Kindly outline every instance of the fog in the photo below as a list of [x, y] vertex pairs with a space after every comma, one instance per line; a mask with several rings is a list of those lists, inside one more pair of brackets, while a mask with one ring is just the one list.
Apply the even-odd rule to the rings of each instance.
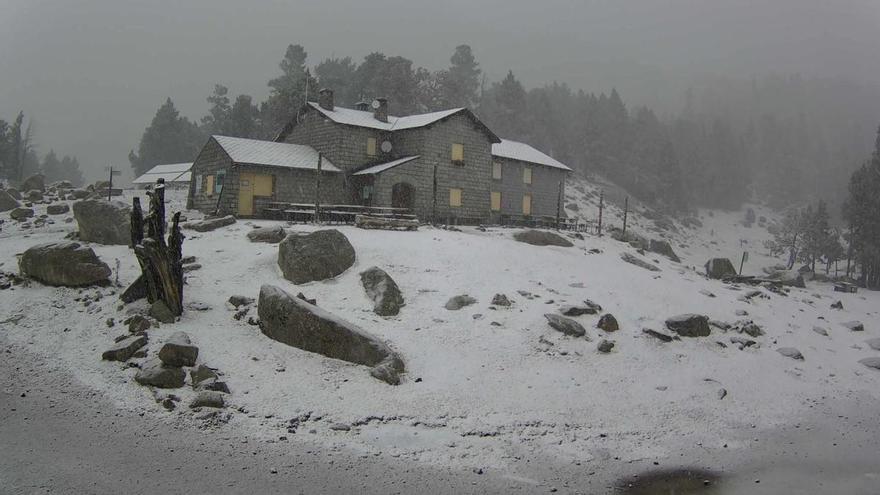
[[77, 155], [88, 179], [95, 179], [110, 162], [128, 171], [127, 152], [137, 146], [142, 132], [165, 97], [172, 97], [182, 114], [197, 120], [209, 108], [205, 100], [216, 82], [228, 86], [231, 93], [248, 93], [260, 101], [269, 93], [265, 82], [275, 75], [286, 46], [295, 42], [307, 48], [310, 65], [332, 55], [360, 58], [372, 51], [404, 56], [429, 69], [444, 67], [456, 44], [469, 43], [489, 80], [499, 80], [511, 68], [527, 87], [557, 80], [588, 91], [607, 91], [616, 86], [629, 103], [646, 103], [661, 112], [680, 110], [686, 86], [709, 76], [750, 77], [773, 73], [839, 77], [863, 83], [880, 82], [880, 2], [865, 0], [795, 0], [751, 1], [657, 0], [636, 2], [552, 0], [529, 2], [507, 0], [423, 2], [411, 0], [354, 0], [233, 2], [229, 0], [153, 1], [85, 0], [77, 1], [0, 0], [0, 118], [10, 121], [20, 109], [34, 121], [38, 150]]

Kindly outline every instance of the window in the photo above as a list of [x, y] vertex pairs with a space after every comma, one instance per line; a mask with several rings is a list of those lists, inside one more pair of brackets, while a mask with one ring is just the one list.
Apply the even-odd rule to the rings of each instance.
[[531, 208], [532, 196], [529, 194], [524, 194], [522, 202], [522, 213], [527, 216], [531, 214]]
[[462, 190], [457, 188], [451, 188], [449, 191], [449, 205], [452, 207], [462, 207]]
[[273, 196], [273, 187], [274, 177], [271, 175], [255, 175], [254, 177], [253, 192], [254, 196], [269, 197]]
[[222, 189], [224, 184], [225, 174], [225, 170], [221, 170], [217, 172], [214, 189], [218, 193], [222, 192]]
[[215, 179], [214, 175], [207, 175], [205, 178], [206, 182], [205, 187], [205, 193], [208, 197], [209, 196], [213, 195], [214, 191], [214, 179]]
[[196, 175], [196, 176], [194, 184], [195, 184], [195, 193], [197, 196], [201, 192], [203, 184], [202, 185], [203, 177], [201, 174]]
[[532, 169], [526, 166], [523, 170], [523, 183], [526, 184], [532, 184]]
[[375, 137], [370, 137], [368, 138], [367, 139], [367, 155], [370, 156], [376, 156], [377, 152], [377, 146], [376, 148], [377, 142]]
[[498, 180], [502, 179], [502, 164], [499, 162], [493, 162], [493, 165], [492, 178]]
[[501, 211], [501, 192], [492, 191], [490, 194], [491, 202], [491, 211]]
[[457, 143], [453, 143], [451, 150], [451, 159], [453, 163], [459, 164], [463, 164], [464, 160], [464, 148], [463, 144]]

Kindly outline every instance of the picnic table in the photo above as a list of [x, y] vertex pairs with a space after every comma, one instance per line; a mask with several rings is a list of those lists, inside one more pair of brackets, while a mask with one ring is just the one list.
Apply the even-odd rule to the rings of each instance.
[[[330, 223], [354, 223], [357, 215], [368, 215], [376, 217], [410, 220], [417, 220], [416, 216], [408, 208], [368, 206], [341, 204], [320, 204], [318, 207], [320, 219], [324, 220]], [[303, 203], [271, 202], [262, 210], [262, 215], [267, 218], [300, 222], [310, 222], [316, 220], [316, 205]]]

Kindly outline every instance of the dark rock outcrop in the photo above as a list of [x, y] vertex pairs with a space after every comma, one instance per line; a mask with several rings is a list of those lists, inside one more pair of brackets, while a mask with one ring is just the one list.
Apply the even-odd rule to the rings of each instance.
[[285, 278], [296, 284], [300, 284], [332, 278], [342, 273], [353, 265], [355, 261], [355, 250], [345, 235], [334, 229], [316, 231], [311, 233], [297, 233], [289, 234], [279, 245], [278, 263]]
[[32, 208], [22, 207], [16, 207], [10, 211], [10, 217], [14, 220], [21, 222], [28, 218], [32, 218], [34, 215], [34, 211]]
[[121, 340], [108, 350], [102, 354], [102, 359], [124, 362], [131, 358], [135, 352], [145, 346], [147, 342], [146, 336], [142, 335], [140, 336], [133, 336], [127, 337]]
[[142, 385], [153, 386], [159, 388], [179, 388], [183, 386], [185, 379], [185, 373], [182, 368], [178, 367], [165, 365], [158, 359], [151, 359], [142, 366], [135, 376], [135, 381]]
[[161, 361], [166, 365], [173, 366], [194, 366], [198, 356], [199, 349], [191, 343], [189, 336], [183, 332], [174, 332], [168, 339], [159, 351], [158, 356]]
[[586, 330], [581, 324], [574, 320], [555, 314], [545, 314], [544, 316], [547, 320], [550, 327], [566, 335], [577, 337], [581, 337], [586, 335]]
[[708, 260], [705, 266], [707, 276], [711, 279], [723, 279], [729, 277], [736, 276], [737, 273], [731, 261], [726, 258], [715, 258]]
[[0, 212], [10, 211], [16, 208], [21, 207], [19, 201], [11, 195], [8, 191], [4, 190], [0, 190]]
[[573, 243], [561, 236], [552, 232], [536, 230], [526, 230], [528, 231], [518, 232], [513, 236], [515, 240], [525, 243], [537, 246], [549, 246], [572, 247]]
[[619, 326], [618, 322], [612, 314], [608, 313], [601, 317], [597, 324], [597, 328], [601, 329], [607, 332], [613, 332], [619, 330]]
[[71, 210], [67, 203], [59, 203], [57, 204], [52, 204], [47, 206], [47, 214], [52, 215], [58, 215], [67, 213]]
[[694, 314], [684, 314], [668, 318], [665, 323], [668, 329], [683, 337], [704, 337], [710, 335], [709, 320], [706, 316]]
[[90, 285], [106, 281], [111, 274], [110, 268], [98, 258], [92, 249], [75, 242], [66, 242], [47, 243], [34, 246], [26, 250], [19, 260], [19, 267], [22, 273], [45, 284], [56, 286], [79, 286]]
[[360, 273], [361, 281], [367, 295], [373, 302], [374, 305], [373, 312], [381, 316], [390, 316], [397, 315], [404, 304], [404, 299], [399, 288], [394, 280], [383, 270], [374, 266]]
[[491, 302], [492, 306], [507, 307], [511, 306], [511, 302], [505, 294], [498, 293], [500, 294], [495, 294]]
[[73, 208], [74, 216], [77, 222], [79, 230], [79, 238], [84, 241], [108, 245], [128, 245], [131, 240], [130, 213], [131, 209], [127, 204], [117, 201], [110, 201], [95, 199], [88, 199], [74, 203]]
[[627, 252], [624, 252], [620, 255], [622, 260], [626, 262], [647, 270], [658, 272], [662, 270], [653, 264], [647, 261], [645, 261]]
[[677, 263], [681, 261], [674, 251], [671, 245], [668, 241], [662, 240], [657, 240], [651, 239], [649, 242], [649, 251], [662, 255]]
[[477, 301], [476, 299], [466, 294], [454, 296], [448, 300], [444, 307], [448, 310], [459, 310], [467, 306], [475, 304]]

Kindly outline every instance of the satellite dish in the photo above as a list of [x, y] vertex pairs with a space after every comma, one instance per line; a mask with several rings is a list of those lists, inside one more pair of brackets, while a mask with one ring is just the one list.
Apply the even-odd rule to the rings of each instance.
[[386, 140], [381, 143], [381, 151], [385, 153], [390, 153], [392, 149], [392, 144], [390, 141]]
[[380, 102], [376, 99], [374, 99], [371, 104], [372, 108], [374, 109], [378, 109], [380, 106]]

